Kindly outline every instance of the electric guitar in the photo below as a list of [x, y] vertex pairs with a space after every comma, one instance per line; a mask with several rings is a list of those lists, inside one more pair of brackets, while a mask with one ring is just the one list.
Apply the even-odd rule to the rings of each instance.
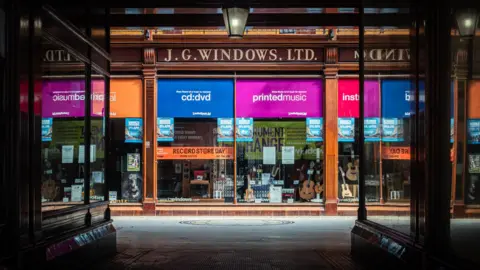
[[342, 198], [349, 198], [353, 197], [352, 193], [349, 188], [347, 184], [345, 182], [345, 173], [342, 168], [343, 167], [339, 167], [339, 169], [341, 173], [342, 179], [342, 183], [344, 184], [341, 184], [342, 192]]
[[353, 149], [351, 151], [351, 163], [350, 161], [347, 165], [348, 170], [347, 168], [346, 177], [351, 181], [357, 181], [358, 179], [358, 170], [359, 160], [357, 159], [355, 159], [355, 157]]

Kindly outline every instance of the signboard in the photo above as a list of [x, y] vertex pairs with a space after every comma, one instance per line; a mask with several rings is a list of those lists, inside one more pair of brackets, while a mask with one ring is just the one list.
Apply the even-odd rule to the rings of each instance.
[[323, 96], [323, 92], [322, 81], [317, 79], [239, 79], [236, 83], [236, 108], [238, 117], [269, 118], [296, 118], [319, 117], [323, 116], [322, 100]]
[[[48, 118], [83, 117], [85, 114], [85, 82], [82, 80], [56, 80], [54, 81], [44, 81], [42, 88], [42, 117]], [[91, 110], [91, 116], [95, 117], [99, 117], [103, 116], [104, 110], [104, 81], [94, 80], [92, 81]]]
[[[345, 118], [353, 117], [355, 118], [359, 118], [359, 102], [360, 98], [359, 91], [359, 81], [356, 79], [340, 79], [338, 82], [338, 117]], [[365, 81], [364, 88], [364, 117], [380, 117], [380, 86], [378, 81]]]
[[166, 118], [160, 117], [158, 118], [157, 119], [157, 141], [162, 142], [170, 142], [174, 141], [174, 119], [172, 118]]
[[403, 146], [398, 147], [394, 147], [390, 146], [391, 147], [382, 147], [382, 159], [397, 160], [410, 160], [410, 147], [401, 147]]
[[[409, 80], [391, 79], [386, 80], [382, 80], [381, 86], [382, 90], [382, 117], [389, 118], [406, 118], [415, 113], [415, 102], [416, 94], [414, 82]], [[424, 82], [422, 81], [418, 83], [420, 88], [419, 93], [420, 102], [419, 105], [419, 109], [423, 110], [425, 106], [425, 99]]]
[[126, 118], [125, 121], [125, 142], [128, 143], [142, 143], [143, 139], [143, 119], [141, 118]]
[[158, 117], [168, 117], [175, 118], [179, 117], [190, 118], [233, 118], [233, 80], [229, 79], [158, 79]]
[[165, 63], [176, 62], [262, 62], [310, 62], [314, 63], [323, 62], [324, 58], [324, 48], [166, 48], [157, 50], [157, 62]]
[[404, 140], [404, 137], [403, 139], [404, 134], [403, 119], [391, 118], [383, 118], [382, 121], [382, 141], [387, 142], [400, 142]]
[[364, 130], [365, 142], [378, 142], [380, 141], [381, 131], [380, 118], [376, 117], [377, 118], [365, 118], [364, 121]]
[[354, 142], [355, 138], [355, 118], [338, 118], [338, 141], [341, 142]]
[[233, 147], [157, 147], [157, 159], [164, 160], [203, 159], [201, 160], [224, 159], [233, 159]]
[[323, 118], [307, 118], [306, 121], [306, 141], [309, 142], [319, 142], [323, 141]]
[[143, 112], [142, 89], [142, 80], [138, 79], [111, 79], [110, 94], [110, 116], [113, 118], [142, 118]]
[[469, 144], [480, 144], [480, 119], [468, 119], [467, 122], [467, 140]]
[[53, 119], [51, 118], [42, 118], [42, 126], [41, 130], [42, 134], [42, 142], [47, 142], [52, 141], [52, 137], [53, 129], [52, 125], [53, 123]]
[[218, 118], [217, 121], [217, 141], [220, 142], [233, 142], [234, 123], [234, 119], [232, 118]]
[[[365, 62], [410, 62], [410, 48], [369, 48], [364, 50], [364, 56]], [[358, 48], [339, 48], [339, 62], [359, 62], [360, 54]]]
[[253, 140], [253, 133], [254, 129], [253, 124], [254, 126], [253, 118], [237, 118], [236, 121], [236, 131], [237, 133], [236, 138], [237, 142], [252, 142]]

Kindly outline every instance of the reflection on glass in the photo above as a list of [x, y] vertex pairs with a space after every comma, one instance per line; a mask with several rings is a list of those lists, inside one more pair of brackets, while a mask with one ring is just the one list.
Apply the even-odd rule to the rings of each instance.
[[[365, 45], [365, 90], [364, 94], [365, 106], [364, 112], [365, 118], [364, 122], [365, 142], [363, 147], [365, 166], [365, 187], [368, 215], [368, 219], [406, 234], [410, 234], [411, 182], [411, 146], [416, 124], [416, 108], [419, 103], [421, 108], [424, 101], [422, 84], [417, 88], [416, 78], [412, 72], [410, 63], [411, 59], [411, 30], [400, 25], [383, 25], [385, 26], [369, 27], [365, 31], [365, 35], [375, 35], [374, 39], [366, 38]], [[409, 13], [409, 9], [401, 9], [367, 8], [364, 13]], [[389, 28], [396, 28], [395, 43], [390, 38], [391, 32]], [[378, 205], [389, 205], [389, 207], [378, 207]], [[382, 46], [378, 46], [379, 40], [382, 40]], [[418, 103], [416, 99], [417, 93], [420, 98]], [[395, 214], [390, 210], [395, 208]], [[371, 108], [374, 108], [374, 112], [370, 112]]]
[[81, 75], [70, 79], [65, 77], [53, 78], [45, 77], [39, 87], [42, 94], [41, 102], [42, 126], [42, 185], [41, 190], [43, 211], [48, 211], [60, 209], [74, 205], [84, 203], [84, 158], [83, 154], [84, 150], [84, 122], [85, 106], [84, 102], [85, 92], [85, 81]]
[[453, 61], [452, 66], [452, 73], [454, 80], [452, 85], [453, 95], [453, 121], [454, 136], [451, 161], [452, 159], [454, 173], [453, 184], [452, 218], [450, 222], [452, 247], [456, 256], [478, 264], [480, 263], [480, 259], [477, 252], [480, 248], [480, 221], [479, 216], [480, 194], [480, 109], [480, 81], [478, 77], [480, 73], [480, 65], [475, 56], [480, 52], [478, 45], [478, 18], [479, 13], [474, 9], [451, 10], [456, 17], [456, 21], [453, 27], [457, 30], [452, 32], [451, 37]]

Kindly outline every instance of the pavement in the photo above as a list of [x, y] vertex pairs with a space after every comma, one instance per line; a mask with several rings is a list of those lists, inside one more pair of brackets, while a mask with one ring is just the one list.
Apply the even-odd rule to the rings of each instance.
[[117, 255], [89, 266], [89, 269], [228, 269], [344, 269], [362, 269], [350, 259], [350, 233], [356, 218], [349, 217], [230, 217], [115, 217], [114, 224], [117, 229]]

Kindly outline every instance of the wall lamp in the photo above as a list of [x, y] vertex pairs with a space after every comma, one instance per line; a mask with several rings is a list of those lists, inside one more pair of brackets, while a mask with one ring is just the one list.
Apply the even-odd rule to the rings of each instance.
[[224, 8], [222, 10], [225, 26], [227, 30], [229, 38], [242, 38], [244, 34], [245, 29], [249, 13], [249, 8], [233, 7]]

